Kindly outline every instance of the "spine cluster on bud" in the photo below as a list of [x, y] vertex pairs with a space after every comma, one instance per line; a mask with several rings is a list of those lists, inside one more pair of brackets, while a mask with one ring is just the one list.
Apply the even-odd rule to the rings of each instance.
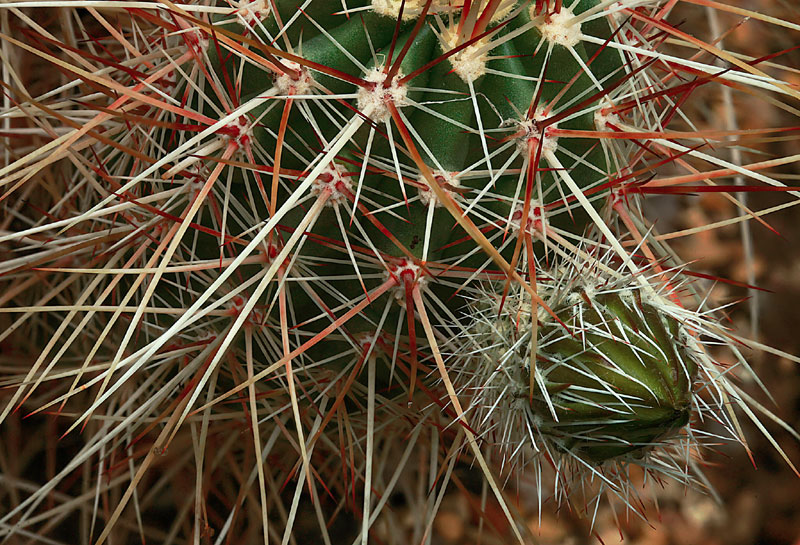
[[[644, 459], [655, 451], [687, 438], [679, 437], [698, 409], [692, 396], [704, 379], [697, 370], [707, 362], [699, 356], [698, 324], [680, 317], [681, 308], [653, 290], [654, 285], [641, 286], [624, 271], [580, 273], [570, 266], [553, 268], [555, 275], [540, 279], [537, 294], [543, 305], [535, 305], [530, 295], [518, 289], [503, 300], [498, 289], [485, 292], [471, 304], [471, 345], [453, 360], [467, 362], [462, 369], [463, 394], [470, 397], [477, 420], [496, 422], [505, 431], [499, 443], [505, 452], [519, 454], [516, 462], [525, 466], [530, 460], [532, 450], [547, 452], [553, 457], [568, 456], [592, 465]], [[528, 450], [517, 448], [527, 442]]]

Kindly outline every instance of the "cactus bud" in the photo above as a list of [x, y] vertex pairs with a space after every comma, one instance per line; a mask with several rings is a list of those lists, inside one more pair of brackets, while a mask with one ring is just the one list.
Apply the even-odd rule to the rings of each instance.
[[533, 396], [532, 409], [541, 418], [540, 431], [554, 438], [558, 446], [591, 461], [599, 462], [625, 454], [639, 455], [661, 441], [672, 436], [691, 419], [692, 385], [697, 373], [697, 365], [686, 352], [681, 341], [685, 334], [677, 320], [659, 309], [657, 302], [647, 300], [640, 291], [614, 291], [592, 295], [589, 290], [579, 289], [568, 293], [554, 310], [562, 324], [551, 319], [540, 327], [539, 347], [536, 372], [541, 374], [546, 390]]

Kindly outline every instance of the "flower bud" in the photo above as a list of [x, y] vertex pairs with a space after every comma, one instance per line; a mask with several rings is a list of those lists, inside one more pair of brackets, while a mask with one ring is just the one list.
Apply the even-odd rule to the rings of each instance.
[[532, 409], [541, 420], [539, 427], [541, 433], [554, 439], [559, 448], [596, 463], [627, 454], [637, 456], [676, 434], [692, 417], [692, 386], [698, 367], [680, 343], [685, 334], [679, 322], [659, 309], [658, 304], [645, 301], [640, 291], [615, 291], [593, 295], [581, 289], [568, 294], [554, 311], [562, 323], [552, 320], [540, 326], [537, 359], [537, 383], [547, 391], [537, 390], [532, 400]]

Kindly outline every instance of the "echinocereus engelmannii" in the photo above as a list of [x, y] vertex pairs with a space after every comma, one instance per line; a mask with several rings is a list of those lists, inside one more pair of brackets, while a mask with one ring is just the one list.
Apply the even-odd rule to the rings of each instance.
[[[689, 0], [557, 1], [255, 1], [234, 2], [77, 2], [61, 10], [62, 24], [42, 24], [16, 4], [3, 7], [4, 46], [57, 69], [64, 77], [39, 92], [24, 90], [19, 65], [5, 52], [4, 133], [16, 138], [2, 171], [6, 217], [2, 233], [3, 311], [13, 317], [1, 337], [25, 354], [12, 362], [0, 418], [56, 410], [69, 438], [84, 426], [80, 447], [36, 490], [25, 489], [0, 522], [7, 536], [29, 531], [43, 520], [74, 516], [83, 542], [160, 535], [155, 519], [174, 513], [167, 540], [293, 540], [299, 514], [313, 513], [321, 539], [330, 543], [329, 523], [345, 512], [356, 518], [360, 540], [421, 541], [430, 526], [461, 455], [475, 462], [519, 539], [526, 539], [503, 494], [500, 472], [552, 466], [625, 499], [632, 489], [620, 469], [632, 464], [688, 482], [697, 471], [688, 455], [703, 445], [694, 426], [716, 418], [732, 440], [743, 440], [732, 404], [756, 421], [754, 410], [773, 415], [747, 397], [707, 347], [723, 343], [747, 372], [733, 336], [706, 306], [706, 294], [639, 208], [647, 194], [719, 191], [743, 206], [724, 177], [747, 177], [740, 190], [787, 189], [768, 169], [795, 159], [745, 164], [728, 155], [748, 138], [785, 138], [786, 128], [704, 130], [684, 112], [693, 94], [708, 88], [773, 94], [763, 100], [789, 108], [799, 95], [774, 57], [746, 58], [690, 36], [669, 21], [670, 11]], [[423, 515], [406, 537], [390, 498], [395, 492]], [[69, 498], [53, 515], [44, 505], [54, 491]], [[165, 509], [158, 490], [177, 490], [189, 489]], [[755, 19], [793, 30], [791, 23], [745, 11]], [[33, 12], [48, 13], [42, 2], [24, 2]], [[102, 521], [93, 506], [107, 505]]]

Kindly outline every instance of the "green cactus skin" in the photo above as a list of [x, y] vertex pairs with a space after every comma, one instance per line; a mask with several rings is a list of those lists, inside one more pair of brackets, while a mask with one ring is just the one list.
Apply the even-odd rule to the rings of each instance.
[[[449, 15], [429, 16], [421, 27], [416, 16], [399, 23], [395, 18], [366, 10], [356, 16], [330, 15], [341, 8], [338, 0], [311, 2], [318, 26], [306, 21], [294, 28], [297, 53], [311, 65], [288, 64], [298, 70], [297, 83], [314, 81], [303, 93], [319, 92], [314, 86], [322, 86], [329, 92], [352, 96], [347, 102], [328, 101], [329, 112], [312, 128], [300, 108], [292, 107], [283, 139], [281, 167], [306, 173], [313, 153], [290, 154], [286, 150], [318, 150], [337, 136], [344, 120], [366, 106], [362, 97], [371, 91], [314, 68], [322, 66], [355, 78], [366, 78], [370, 71], [383, 69], [391, 53], [396, 81], [415, 72], [415, 78], [401, 83], [402, 95], [396, 105], [411, 130], [424, 162], [465, 209], [475, 199], [474, 223], [496, 234], [518, 223], [527, 199], [532, 213], [542, 209], [536, 202], [548, 203], [547, 224], [580, 235], [591, 222], [583, 209], [574, 203], [564, 207], [565, 188], [558, 188], [558, 174], [550, 171], [543, 157], [539, 158], [536, 187], [530, 187], [524, 171], [546, 147], [554, 149], [582, 189], [605, 183], [610, 174], [605, 155], [595, 140], [575, 138], [555, 140], [537, 128], [542, 108], [568, 112], [555, 128], [595, 130], [592, 110], [603, 96], [592, 79], [613, 79], [619, 67], [618, 56], [596, 47], [590, 56], [580, 43], [573, 46], [577, 59], [562, 45], [545, 40], [533, 18], [534, 3], [506, 4], [504, 11], [470, 47], [484, 47], [474, 75], [456, 70], [458, 54], [437, 62], [449, 49], [441, 40]], [[336, 281], [354, 276], [354, 265], [341, 257], [347, 241], [377, 249], [380, 261], [391, 264], [412, 260], [417, 266], [439, 262], [480, 271], [487, 268], [488, 258], [435, 197], [413, 161], [402, 152], [397, 123], [384, 110], [380, 116], [374, 113], [332, 163], [348, 182], [343, 203], [352, 204], [368, 140], [372, 159], [382, 159], [384, 172], [374, 163], [367, 169], [358, 193], [370, 199], [369, 209], [392, 209], [392, 213], [375, 213], [380, 229], [357, 213], [358, 225], [339, 226], [349, 213], [337, 203], [325, 207], [310, 231], [314, 238], [303, 245], [301, 256], [311, 262], [316, 258], [341, 261], [323, 263], [324, 273], [342, 297], [353, 299], [381, 284], [382, 277]], [[254, 137], [262, 149], [275, 156], [286, 99], [277, 99], [253, 111]], [[243, 66], [241, 95], [244, 99], [275, 93], [277, 83], [287, 93], [285, 80], [251, 63]], [[320, 317], [320, 303], [296, 289], [292, 306], [296, 321], [304, 324], [310, 335], [327, 325]], [[437, 281], [438, 266], [424, 287], [455, 310], [465, 305], [458, 286]], [[349, 334], [373, 334], [381, 318], [381, 305], [370, 306], [347, 323]], [[488, 152], [495, 172], [523, 172], [491, 178], [490, 173], [459, 178], [468, 169], [488, 170], [480, 163]], [[345, 347], [332, 339], [308, 352], [322, 358]], [[606, 41], [612, 32], [604, 20], [590, 23], [585, 30]], [[266, 18], [262, 27], [252, 30], [266, 40], [279, 32], [274, 18]], [[297, 182], [286, 178], [278, 193], [277, 208], [292, 194]], [[393, 335], [404, 308], [397, 306], [388, 314], [386, 333]], [[280, 222], [289, 227], [300, 222], [306, 211], [295, 207]], [[218, 240], [200, 234], [206, 241], [203, 252], [211, 260], [219, 245]], [[294, 3], [287, 0], [276, 2], [282, 18], [293, 16]], [[245, 182], [235, 177], [233, 188], [237, 199], [247, 198]], [[221, 61], [210, 51], [222, 79], [223, 65], [234, 79], [236, 67]], [[506, 244], [499, 254], [510, 263], [515, 253], [515, 244]], [[582, 1], [573, 9], [576, 15], [596, 5], [597, 1]], [[331, 309], [341, 302], [321, 292], [321, 303]], [[582, 64], [598, 68], [596, 76], [588, 77]], [[547, 65], [537, 51], [552, 48]], [[592, 200], [595, 207], [605, 202], [601, 192]], [[396, 176], [397, 168], [404, 170], [402, 187]], [[513, 144], [497, 154], [504, 139]], [[474, 197], [489, 187], [489, 197]], [[245, 32], [236, 24], [222, 27]], [[392, 130], [394, 145], [384, 136]], [[408, 323], [398, 332], [409, 335]], [[399, 67], [394, 66], [400, 54], [404, 55]], [[400, 167], [390, 166], [396, 155]], [[352, 10], [365, 6], [347, 3]]]
[[[464, 64], [456, 54], [441, 60], [453, 44], [442, 43], [459, 22], [457, 16], [449, 28], [441, 27], [447, 19], [430, 14], [421, 26], [416, 15], [397, 19], [368, 9], [355, 17], [333, 14], [341, 7], [338, 0], [311, 2], [315, 24], [306, 21], [291, 28], [297, 54], [310, 64], [282, 61], [295, 75], [277, 75], [251, 63], [243, 66], [241, 98], [279, 95], [253, 111], [247, 119], [259, 147], [276, 157], [279, 127], [285, 122], [280, 167], [306, 174], [314, 152], [335, 139], [344, 120], [361, 110], [366, 122], [317, 179], [321, 185], [343, 183], [341, 195], [331, 199], [314, 220], [311, 237], [294, 256], [323, 271], [338, 295], [292, 289], [292, 318], [307, 338], [327, 327], [320, 308], [333, 308], [379, 286], [386, 275], [353, 281], [354, 263], [342, 258], [342, 248], [366, 238], [392, 273], [410, 267], [419, 274], [425, 264], [455, 262], [458, 266], [482, 271], [488, 260], [448, 211], [441, 207], [411, 158], [399, 152], [398, 119], [391, 117], [374, 86], [354, 85], [353, 81], [375, 79], [380, 85], [390, 54], [398, 87], [387, 91], [411, 130], [424, 160], [439, 182], [468, 198], [492, 184], [491, 197], [478, 202], [482, 216], [496, 232], [508, 221], [520, 230], [521, 211], [528, 200], [532, 216], [527, 229], [557, 228], [580, 235], [592, 222], [580, 206], [565, 207], [557, 173], [549, 172], [542, 154], [548, 148], [559, 156], [582, 191], [605, 182], [611, 174], [602, 148], [590, 139], [555, 139], [537, 125], [564, 107], [568, 111], [553, 128], [594, 131], [594, 111], [604, 96], [598, 92], [598, 79], [609, 85], [620, 65], [617, 56], [594, 45], [588, 53], [582, 43], [570, 43], [571, 52], [559, 42], [571, 38], [547, 38], [535, 4], [510, 5], [464, 53], [483, 47], [478, 61]], [[614, 317], [632, 331], [660, 329], [631, 348], [588, 332], [578, 340], [571, 337], [574, 321], [556, 313], [564, 323], [542, 327], [542, 368], [557, 408], [554, 415], [542, 398], [533, 399], [533, 411], [542, 418], [541, 432], [557, 439], [559, 446], [598, 464], [633, 451], [644, 451], [688, 422], [692, 381], [661, 368], [676, 366], [674, 321], [665, 330], [656, 308], [644, 304], [640, 324], [618, 297], [603, 297], [580, 319], [594, 325]], [[383, 318], [380, 305], [371, 305], [348, 321], [344, 338], [332, 336], [305, 351], [302, 357], [338, 369], [347, 363], [348, 344], [347, 337], [411, 335], [413, 324], [404, 320], [409, 294], [400, 292], [401, 305], [394, 305]], [[370, 196], [372, 208], [392, 207], [395, 214], [376, 213], [381, 229], [369, 222], [341, 227], [346, 203], [352, 203], [368, 140], [372, 159], [384, 160], [385, 171], [373, 165], [365, 169], [360, 194]], [[299, 107], [290, 108], [288, 120], [282, 120], [292, 96], [317, 93], [320, 88], [349, 98], [329, 102], [329, 112], [312, 127]], [[495, 170], [524, 172], [538, 156], [539, 184], [527, 194], [527, 182], [521, 174], [458, 178], [490, 153]], [[455, 310], [465, 306], [460, 287], [421, 274], [426, 289]], [[211, 260], [219, 253], [219, 241], [210, 235], [199, 234], [198, 253]], [[611, 36], [611, 28], [601, 18], [578, 30], [604, 41]], [[208, 47], [219, 79], [236, 77], [236, 69]], [[267, 17], [261, 27], [252, 30], [268, 43], [280, 31], [274, 17]], [[244, 200], [257, 189], [238, 175], [232, 184], [233, 198]], [[299, 207], [285, 213], [281, 223], [291, 229], [302, 221], [307, 211]], [[285, 178], [273, 206], [279, 208], [294, 191], [295, 180]], [[254, 359], [265, 364], [276, 357], [262, 345], [253, 346]], [[156, 293], [171, 304], [180, 299], [173, 285], [164, 285]], [[667, 358], [647, 353], [638, 368], [636, 356], [653, 341]], [[276, 3], [282, 18], [292, 17], [295, 2], [283, 0]], [[382, 387], [392, 386], [389, 367], [380, 367], [377, 380]], [[598, 0], [580, 1], [570, 13], [577, 15], [597, 5]], [[509, 262], [514, 256], [515, 244], [508, 244], [499, 252]], [[275, 294], [268, 290], [256, 308], [268, 308]], [[200, 224], [214, 230], [214, 217], [206, 210]], [[245, 301], [239, 297], [231, 302], [233, 318]], [[241, 268], [244, 279], [259, 272], [257, 267]], [[516, 145], [494, 154], [505, 139]], [[225, 334], [229, 323], [223, 319], [216, 328]], [[239, 24], [221, 26], [248, 34]], [[396, 175], [397, 167], [404, 171], [403, 188]], [[244, 351], [244, 339], [239, 335], [234, 344]], [[595, 207], [605, 202], [601, 193], [594, 198]], [[248, 323], [268, 319], [259, 312]], [[266, 216], [270, 213], [261, 202], [257, 210]], [[541, 202], [551, 207], [543, 218]], [[347, 5], [354, 10], [368, 5], [363, 3]], [[535, 52], [549, 48], [549, 58]], [[623, 375], [608, 370], [617, 365]], [[393, 144], [385, 135], [394, 131]], [[390, 166], [396, 156], [400, 166]]]
[[[430, 168], [455, 174], [480, 161], [484, 152], [469, 88], [470, 82], [477, 97], [484, 131], [496, 141], [513, 134], [537, 98], [540, 108], [554, 99], [573, 78], [578, 78], [558, 99], [557, 106], [573, 103], [599, 92], [573, 56], [562, 46], [554, 43], [552, 57], [544, 70], [544, 55], [532, 55], [537, 48], [549, 46], [530, 19], [533, 5], [514, 5], [516, 15], [510, 20], [500, 18], [488, 29], [501, 28], [487, 39], [502, 43], [495, 48], [487, 48], [486, 74], [468, 82], [455, 73], [451, 60], [442, 60], [406, 83], [409, 101], [426, 104], [435, 115], [408, 105], [402, 108], [411, 126], [423, 141], [418, 145], [430, 151], [421, 155]], [[385, 62], [391, 50], [395, 61], [409, 38], [413, 40], [398, 71], [405, 76], [421, 69], [445, 53], [433, 29], [438, 28], [432, 15], [423, 27], [415, 28], [415, 19], [406, 20], [398, 29], [396, 20], [367, 10], [357, 17], [329, 16], [322, 22], [326, 35], [309, 22], [302, 26], [302, 58], [362, 79], [365, 75], [352, 59], [371, 70], [375, 67], [371, 46], [379, 60]], [[417, 192], [406, 180], [405, 197], [392, 170], [385, 175], [370, 174], [365, 177], [363, 192], [383, 191], [382, 205], [394, 205], [407, 198], [412, 200], [404, 210], [398, 209], [399, 218], [382, 214], [381, 221], [414, 257], [422, 258], [423, 244], [413, 242], [430, 237], [427, 262], [443, 258], [443, 249], [466, 236], [444, 209], [434, 215], [434, 227], [429, 234], [424, 231], [428, 207], [414, 198]], [[587, 139], [566, 139], [559, 143], [559, 149], [587, 159], [573, 168], [573, 176], [583, 188], [606, 181], [609, 172], [599, 145]], [[317, 136], [297, 109], [290, 114], [285, 144], [301, 150], [323, 138], [330, 141], [340, 128], [320, 121]], [[517, 176], [502, 176], [495, 181], [494, 202], [489, 206], [498, 219], [510, 216], [512, 206], [521, 207], [525, 194], [519, 196]], [[254, 65], [244, 66], [242, 97], [252, 97], [267, 92], [274, 85], [274, 76]], [[257, 129], [257, 138], [265, 150], [276, 149], [275, 129], [280, 124], [283, 108], [270, 102], [269, 113], [261, 118], [258, 125], [272, 131]], [[308, 75], [334, 93], [346, 94], [360, 91], [353, 85], [310, 69]], [[403, 251], [368, 224], [370, 237], [380, 250], [396, 257], [403, 257]], [[562, 128], [594, 130], [592, 114], [572, 116], [558, 125]], [[577, 209], [571, 218], [561, 214], [560, 223], [578, 234], [584, 231], [587, 217]], [[352, 147], [339, 154], [348, 163], [339, 165], [351, 174], [360, 171], [359, 148]], [[607, 78], [614, 63], [610, 52], [601, 52], [589, 66], [606, 65], [595, 77]], [[546, 172], [542, 190], [548, 203], [562, 197], [554, 190], [555, 175]], [[468, 195], [477, 192], [488, 183], [488, 177], [461, 181], [461, 190]], [[388, 139], [378, 137], [371, 150], [380, 157], [392, 157]], [[308, 161], [282, 154], [283, 167], [305, 170]], [[312, 6], [321, 12], [334, 12], [341, 7], [338, 1], [314, 1]], [[319, 219], [315, 231], [330, 233], [333, 213]], [[608, 39], [610, 32], [607, 24], [588, 25], [599, 39]], [[277, 2], [278, 10], [288, 17], [295, 2]], [[448, 254], [463, 254], [472, 249], [458, 243]], [[581, 2], [574, 11], [578, 15], [598, 2]], [[363, 152], [366, 139], [366, 127], [355, 140]], [[497, 169], [511, 153], [492, 157]], [[590, 59], [580, 44], [576, 49], [584, 64]], [[414, 172], [414, 163], [401, 155], [400, 162]], [[335, 110], [348, 117], [353, 112], [338, 104]], [[521, 168], [523, 160], [520, 156], [508, 168]], [[349, 107], [356, 110], [359, 101], [350, 99]], [[386, 130], [381, 120], [375, 120], [378, 130]], [[514, 38], [504, 42], [505, 34], [516, 33]], [[267, 30], [274, 34], [278, 29], [266, 25]], [[325, 251], [314, 247], [307, 252]], [[362, 6], [347, 4], [353, 10]], [[426, 181], [409, 180], [419, 185]], [[393, 47], [395, 30], [399, 32]]]

